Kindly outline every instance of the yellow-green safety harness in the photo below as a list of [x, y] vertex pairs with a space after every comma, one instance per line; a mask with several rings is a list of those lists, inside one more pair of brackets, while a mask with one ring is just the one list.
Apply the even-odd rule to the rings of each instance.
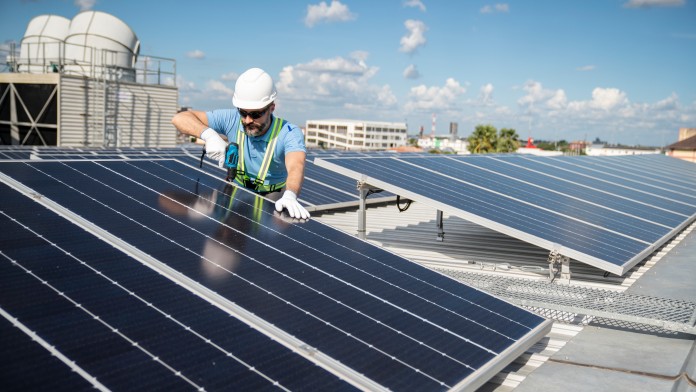
[[244, 148], [246, 140], [246, 135], [244, 131], [240, 119], [240, 126], [237, 131], [236, 141], [239, 146], [239, 167], [235, 179], [238, 182], [248, 188], [254, 189], [257, 193], [266, 193], [275, 191], [285, 186], [285, 181], [277, 184], [265, 184], [265, 180], [273, 157], [280, 131], [285, 123], [283, 119], [275, 117], [271, 127], [271, 133], [269, 137], [267, 146], [263, 161], [257, 174], [253, 180], [248, 174], [245, 169], [244, 156], [245, 153]]

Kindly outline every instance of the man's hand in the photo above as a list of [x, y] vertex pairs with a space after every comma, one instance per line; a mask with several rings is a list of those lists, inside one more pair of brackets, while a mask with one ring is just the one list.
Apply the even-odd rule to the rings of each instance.
[[278, 212], [282, 212], [283, 208], [287, 210], [290, 217], [300, 219], [309, 219], [310, 215], [308, 211], [297, 201], [297, 197], [295, 193], [291, 191], [286, 190], [281, 198], [275, 202], [275, 207]]
[[207, 157], [213, 160], [217, 160], [220, 168], [224, 167], [225, 154], [227, 146], [227, 143], [221, 138], [220, 134], [211, 128], [206, 128], [201, 134], [200, 138], [205, 141], [205, 148]]

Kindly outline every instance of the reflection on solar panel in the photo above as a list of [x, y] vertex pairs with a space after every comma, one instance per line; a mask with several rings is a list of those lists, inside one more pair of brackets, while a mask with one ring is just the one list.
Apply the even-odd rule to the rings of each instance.
[[[198, 168], [200, 164], [200, 156], [202, 148], [199, 144], [183, 145], [179, 148], [69, 148], [28, 146], [0, 146], [0, 159], [16, 160], [21, 159], [59, 160], [84, 159], [142, 159], [173, 158]], [[359, 203], [359, 197], [356, 191], [356, 185], [354, 181], [313, 164], [313, 158], [320, 156], [369, 156], [394, 155], [394, 153], [377, 152], [371, 153], [349, 152], [351, 151], [309, 150], [305, 170], [305, 180], [299, 201], [310, 211], [314, 211], [350, 207], [356, 207]], [[395, 195], [388, 192], [382, 192], [368, 199], [368, 204], [376, 204], [395, 200]], [[212, 161], [205, 159], [201, 170], [216, 176], [225, 176], [225, 172], [217, 167]]]
[[18, 363], [0, 370], [3, 384], [21, 389], [59, 384], [66, 389], [92, 387], [113, 389], [196, 388], [341, 390], [345, 389], [438, 390], [478, 387], [549, 331], [549, 321], [318, 222], [292, 222], [276, 213], [272, 203], [175, 160], [78, 161], [0, 162], [0, 193], [4, 202], [0, 215], [3, 227], [0, 246], [0, 329], [18, 337], [16, 341], [2, 340], [3, 363]]
[[642, 155], [619, 157], [529, 157], [516, 155], [499, 156], [453, 156], [374, 158], [319, 158], [315, 164], [400, 195], [428, 203], [439, 209], [525, 241], [616, 274], [621, 275], [696, 218], [696, 172], [693, 164], [660, 155]]

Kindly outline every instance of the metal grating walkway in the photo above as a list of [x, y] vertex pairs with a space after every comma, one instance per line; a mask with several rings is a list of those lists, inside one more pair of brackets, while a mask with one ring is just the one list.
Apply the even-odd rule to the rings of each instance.
[[521, 306], [535, 307], [648, 325], [662, 328], [673, 331], [696, 334], [696, 302], [671, 299], [593, 288], [564, 285], [547, 281], [543, 281], [487, 275], [446, 269], [437, 269], [441, 272], [467, 284]]

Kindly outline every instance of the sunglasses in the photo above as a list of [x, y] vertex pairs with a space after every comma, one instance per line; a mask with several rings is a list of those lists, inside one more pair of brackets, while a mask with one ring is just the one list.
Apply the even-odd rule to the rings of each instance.
[[262, 110], [258, 111], [253, 111], [249, 112], [242, 109], [238, 109], [238, 111], [242, 119], [246, 118], [248, 116], [255, 120], [263, 116], [267, 112], [270, 107], [270, 105], [268, 106]]

